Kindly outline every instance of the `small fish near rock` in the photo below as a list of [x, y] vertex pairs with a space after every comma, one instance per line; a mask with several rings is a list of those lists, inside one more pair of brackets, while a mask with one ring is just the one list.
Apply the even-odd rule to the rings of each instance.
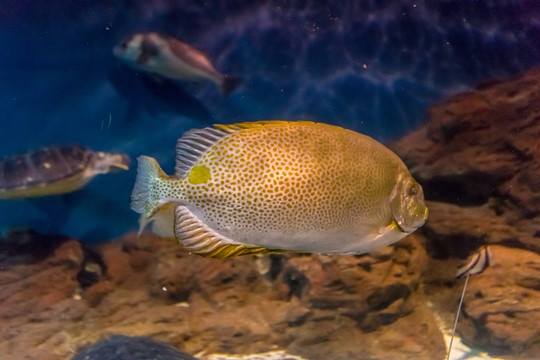
[[175, 238], [190, 252], [207, 257], [224, 258], [240, 255], [286, 251], [353, 254], [364, 253], [400, 240], [424, 224], [428, 215], [421, 186], [413, 179], [406, 166], [392, 151], [370, 137], [333, 125], [303, 121], [261, 121], [226, 125], [221, 125], [188, 131], [177, 141], [175, 176], [169, 176], [163, 172], [155, 159], [145, 156], [139, 157], [138, 173], [131, 198], [131, 208], [141, 215], [141, 226], [153, 221], [152, 230], [161, 236]]
[[114, 55], [133, 68], [155, 74], [172, 80], [200, 82], [205, 80], [209, 80], [216, 84], [224, 96], [228, 96], [240, 83], [238, 78], [224, 75], [218, 71], [204, 53], [190, 45], [175, 38], [151, 32], [142, 34], [136, 34], [123, 41], [113, 49]]
[[485, 246], [470, 256], [469, 262], [460, 267], [457, 271], [456, 278], [461, 278], [474, 274], [478, 274], [484, 271], [490, 264], [493, 260], [493, 255], [490, 246]]
[[95, 152], [85, 147], [78, 145], [67, 145], [65, 146], [52, 146], [30, 151], [26, 153], [11, 156], [0, 159], [0, 199], [12, 199], [47, 196], [68, 193], [80, 189], [93, 179], [97, 175], [117, 170], [129, 170], [130, 160], [129, 155], [118, 153]]

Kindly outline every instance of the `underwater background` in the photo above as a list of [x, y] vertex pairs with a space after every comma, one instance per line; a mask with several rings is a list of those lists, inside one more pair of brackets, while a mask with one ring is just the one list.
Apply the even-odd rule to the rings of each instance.
[[[128, 152], [133, 162], [130, 171], [97, 177], [82, 190], [61, 196], [0, 202], [0, 226], [2, 230], [24, 225], [46, 233], [58, 233], [88, 241], [105, 241], [137, 227], [137, 215], [129, 209], [129, 197], [135, 176], [135, 158], [142, 154], [155, 157], [169, 174], [173, 172], [175, 142], [186, 130], [211, 124], [273, 119], [322, 121], [349, 128], [383, 141], [395, 139], [424, 123], [427, 106], [437, 100], [462, 90], [520, 73], [540, 62], [540, 3], [533, 1], [289, 1], [161, 1], [1, 1], [0, 6], [0, 41], [3, 55], [0, 59], [0, 119], [0, 155], [6, 156], [54, 144], [81, 144], [97, 151]], [[165, 89], [150, 89], [113, 57], [112, 48], [131, 34], [152, 31], [176, 37], [204, 51], [222, 73], [241, 77], [242, 83], [228, 98], [223, 98], [213, 84], [191, 85], [174, 84]]]
[[[130, 170], [99, 175], [80, 190], [60, 195], [18, 199], [0, 199], [0, 360], [161, 359], [168, 360], [375, 360], [398, 359], [507, 360], [540, 359], [540, 25], [540, 2], [535, 0], [443, 0], [439, 1], [329, 0], [257, 0], [5, 1], [0, 1], [0, 189], [17, 163], [13, 155], [54, 145], [79, 144], [95, 151], [129, 154]], [[397, 243], [364, 254], [347, 256], [288, 252], [281, 254], [241, 256], [223, 260], [194, 255], [178, 244], [145, 231], [138, 236], [138, 214], [130, 209], [130, 195], [135, 181], [138, 155], [153, 156], [168, 174], [174, 174], [176, 140], [189, 129], [257, 120], [307, 120], [338, 125], [373, 137], [397, 153], [423, 189], [429, 214], [426, 224]], [[227, 97], [210, 81], [198, 83], [169, 80], [129, 67], [112, 53], [114, 48], [136, 34], [151, 32], [177, 38], [204, 52], [220, 73], [240, 78], [240, 85]], [[449, 351], [454, 325], [457, 337]]]

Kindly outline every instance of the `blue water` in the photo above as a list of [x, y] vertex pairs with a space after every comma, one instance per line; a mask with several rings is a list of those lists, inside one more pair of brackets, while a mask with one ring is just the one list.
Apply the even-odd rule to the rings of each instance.
[[[384, 1], [380, 0], [320, 1], [153, 1], [0, 1], [0, 119], [0, 157], [47, 145], [77, 143], [99, 150], [128, 152], [135, 159], [140, 153], [156, 157], [169, 173], [173, 172], [175, 141], [185, 130], [210, 124], [267, 119], [305, 119], [336, 124], [365, 133], [382, 141], [397, 137], [423, 124], [427, 106], [437, 99], [482, 83], [520, 73], [540, 62], [540, 3], [533, 1]], [[75, 193], [55, 197], [0, 202], [0, 230], [16, 226], [30, 226], [40, 231], [60, 233], [93, 241], [107, 240], [137, 227], [137, 216], [129, 208], [129, 197], [135, 174], [134, 165], [129, 172], [99, 176], [87, 187]], [[168, 83], [166, 89], [148, 89], [112, 57], [112, 48], [125, 37], [141, 31], [156, 31], [177, 37], [205, 51], [223, 73], [241, 76], [243, 83], [229, 98], [222, 98], [212, 83], [199, 86]]]

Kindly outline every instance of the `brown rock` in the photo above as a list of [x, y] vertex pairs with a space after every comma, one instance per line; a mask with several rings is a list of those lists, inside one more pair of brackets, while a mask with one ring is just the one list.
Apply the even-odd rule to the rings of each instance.
[[534, 358], [538, 353], [540, 338], [540, 321], [536, 307], [540, 277], [537, 264], [540, 246], [540, 69], [535, 69], [521, 76], [497, 83], [489, 84], [440, 102], [431, 107], [427, 124], [391, 145], [410, 167], [413, 174], [423, 186], [430, 211], [429, 219], [418, 234], [425, 235], [427, 252], [432, 256], [425, 275], [427, 293], [438, 311], [450, 327], [455, 315], [462, 281], [454, 281], [457, 268], [471, 254], [481, 246], [490, 244], [495, 253], [495, 263], [482, 274], [472, 276], [465, 300], [464, 316], [458, 328], [464, 339], [478, 347], [492, 351]]
[[540, 244], [538, 240], [538, 225], [535, 220], [526, 219], [510, 220], [507, 216], [499, 215], [488, 205], [473, 207], [461, 207], [454, 204], [439, 202], [427, 201], [430, 214], [428, 221], [421, 231], [429, 240], [427, 244], [428, 250], [433, 257], [441, 259], [451, 257], [465, 258], [480, 246], [486, 244], [495, 244], [521, 247], [540, 252]]
[[483, 273], [471, 277], [464, 301], [460, 326], [460, 333], [465, 341], [496, 353], [509, 354], [520, 354], [526, 358], [532, 358], [540, 353], [540, 255], [529, 251], [497, 246], [489, 246], [493, 256], [492, 264]]
[[[80, 308], [70, 306], [71, 302], [79, 287], [76, 278], [77, 273], [83, 262], [83, 252], [79, 242], [72, 240], [61, 243], [45, 260], [26, 264], [13, 265], [0, 270], [0, 285], [2, 292], [0, 299], [0, 353], [7, 359], [30, 359], [41, 358], [37, 354], [36, 349], [46, 343], [63, 330], [63, 318], [76, 319], [80, 319]], [[48, 348], [50, 359], [58, 356], [53, 348]]]
[[409, 302], [411, 294], [419, 287], [419, 277], [424, 268], [420, 264], [425, 264], [425, 254], [414, 235], [397, 245], [393, 251], [391, 247], [385, 248], [368, 255], [356, 256], [344, 256], [327, 257], [319, 255], [304, 256], [290, 259], [284, 272], [284, 280], [291, 287], [291, 295], [295, 295], [314, 308], [325, 309], [339, 309], [344, 314], [358, 321], [359, 326], [366, 331], [373, 331], [384, 325], [395, 322], [398, 318], [411, 312], [415, 306]]
[[115, 284], [118, 284], [126, 280], [129, 276], [132, 269], [130, 262], [130, 255], [123, 250], [121, 244], [117, 242], [112, 242], [109, 246], [103, 247], [98, 251], [103, 261], [106, 265], [106, 275], [109, 280]]
[[84, 299], [90, 307], [94, 307], [98, 305], [105, 296], [114, 290], [114, 283], [110, 281], [101, 281], [85, 289], [84, 294]]
[[[419, 286], [421, 274], [427, 262], [426, 255], [418, 239], [412, 235], [395, 247], [387, 247], [370, 255], [350, 257], [288, 254], [272, 257], [270, 273], [262, 270], [259, 258], [246, 256], [223, 261], [202, 258], [185, 253], [178, 244], [147, 235], [142, 235], [139, 246], [133, 234], [127, 234], [125, 238], [80, 252], [67, 250], [80, 248], [77, 241], [56, 250], [53, 256], [35, 264], [0, 272], [0, 283], [7, 286], [6, 296], [0, 300], [0, 312], [3, 325], [0, 329], [0, 352], [9, 358], [49, 360], [68, 357], [80, 347], [114, 334], [135, 336], [144, 335], [168, 342], [190, 353], [253, 353], [286, 348], [311, 360], [363, 358], [368, 355], [375, 360], [396, 356], [401, 359], [443, 358], [444, 344]], [[88, 263], [97, 264], [101, 262], [104, 271], [93, 284], [81, 287], [76, 276]], [[141, 267], [132, 265], [142, 257], [146, 259]]]
[[499, 203], [499, 211], [512, 212], [510, 219], [530, 218], [540, 213], [540, 178], [539, 173], [540, 153], [540, 68], [516, 78], [476, 89], [453, 97], [430, 108], [428, 124], [391, 145], [409, 166], [414, 175], [424, 186], [426, 199], [451, 203], [463, 206], [477, 206], [488, 204], [491, 198]]

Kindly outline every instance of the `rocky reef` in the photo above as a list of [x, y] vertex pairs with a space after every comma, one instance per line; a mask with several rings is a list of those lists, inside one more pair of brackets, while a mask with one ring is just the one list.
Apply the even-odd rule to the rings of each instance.
[[492, 257], [487, 270], [470, 278], [457, 331], [465, 343], [500, 356], [531, 358], [540, 352], [540, 122], [540, 70], [534, 70], [519, 77], [482, 86], [431, 106], [428, 123], [390, 146], [403, 158], [424, 188], [430, 209], [430, 219], [421, 230], [392, 246], [361, 256], [335, 256], [290, 254], [215, 260], [187, 254], [178, 244], [145, 233], [139, 238], [133, 232], [111, 242], [90, 246], [73, 239], [48, 237], [29, 231], [16, 231], [6, 235], [0, 246], [0, 353], [11, 359], [68, 359], [93, 343], [115, 334], [152, 337], [202, 359], [214, 353], [247, 354], [281, 350], [310, 359], [443, 359], [447, 351], [438, 322], [452, 324], [464, 280], [455, 280], [456, 269], [483, 246], [489, 246]]
[[430, 217], [422, 231], [432, 263], [428, 268], [440, 270], [426, 273], [427, 291], [434, 294], [434, 304], [443, 304], [448, 297], [445, 289], [452, 280], [455, 267], [449, 268], [453, 260], [466, 257], [482, 246], [489, 246], [492, 253], [491, 263], [484, 273], [472, 276], [466, 295], [461, 320], [457, 329], [465, 342], [497, 354], [518, 354], [526, 358], [536, 358], [540, 351], [540, 244], [540, 69], [535, 69], [519, 77], [496, 83], [486, 84], [472, 91], [457, 95], [430, 108], [428, 124], [398, 141], [393, 147], [411, 167], [411, 171], [424, 186], [426, 198], [430, 200]]
[[282, 349], [309, 359], [384, 358], [397, 352], [409, 358], [429, 358], [433, 354], [444, 355], [444, 345], [437, 326], [429, 309], [416, 307], [418, 303], [426, 303], [421, 288], [421, 275], [425, 270], [427, 257], [417, 237], [412, 236], [395, 247], [387, 247], [366, 256], [332, 257], [317, 255], [292, 255], [261, 257], [241, 257], [225, 261], [207, 259], [185, 253], [177, 244], [146, 234], [139, 237], [132, 233], [116, 241], [85, 250], [77, 240], [66, 240], [46, 259], [38, 262], [8, 264], [0, 273], [0, 281], [4, 295], [0, 301], [1, 330], [0, 351], [18, 359], [57, 359], [72, 355], [79, 348], [114, 334], [137, 336], [145, 335], [170, 343], [192, 354], [209, 354], [214, 353], [247, 354]]

